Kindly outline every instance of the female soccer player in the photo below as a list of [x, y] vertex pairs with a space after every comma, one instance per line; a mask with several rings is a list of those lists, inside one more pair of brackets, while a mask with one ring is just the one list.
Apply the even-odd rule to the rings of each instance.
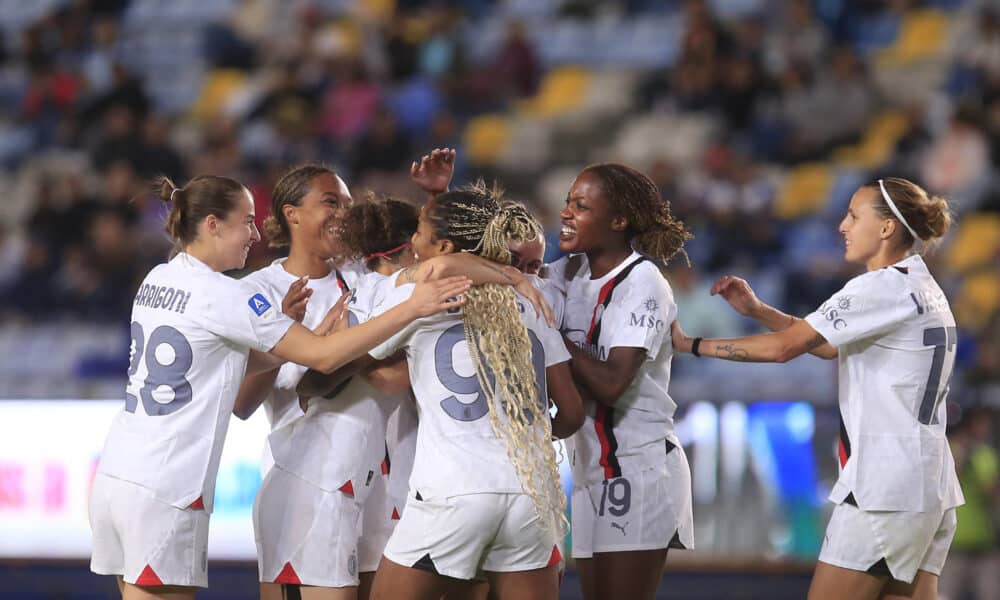
[[[263, 482], [255, 504], [254, 519], [261, 582], [302, 586], [297, 590], [302, 598], [356, 598], [360, 572], [374, 572], [383, 547], [365, 553], [382, 531], [370, 531], [362, 546], [362, 507], [380, 500], [369, 496], [373, 488], [383, 484], [379, 469], [386, 452], [386, 421], [400, 403], [399, 394], [408, 389], [406, 377], [395, 395], [371, 386], [366, 371], [341, 380], [335, 385], [324, 385], [328, 376], [300, 367], [291, 392], [308, 400], [305, 415], [274, 430], [268, 440], [276, 463]], [[342, 220], [343, 250], [350, 254], [358, 238], [370, 247], [364, 267], [373, 270], [356, 279], [349, 306], [349, 322], [354, 325], [367, 320], [372, 307], [380, 301], [381, 282], [390, 273], [413, 262], [407, 239], [416, 230], [417, 210], [409, 204], [392, 200], [362, 202], [348, 210]], [[319, 290], [310, 298], [309, 311], [319, 298], [324, 306], [340, 295], [333, 286], [330, 294]]]
[[[179, 251], [168, 263], [155, 267], [146, 277], [135, 298], [132, 325], [132, 347], [125, 407], [112, 423], [91, 492], [90, 516], [95, 544], [90, 568], [96, 573], [116, 575], [124, 598], [194, 598], [195, 588], [207, 585], [207, 535], [217, 469], [234, 399], [244, 373], [266, 368], [281, 358], [329, 372], [379, 343], [417, 317], [460, 305], [453, 298], [469, 287], [465, 279], [452, 279], [418, 286], [420, 297], [368, 324], [330, 335], [317, 335], [284, 316], [252, 287], [224, 276], [221, 272], [243, 267], [250, 247], [261, 238], [254, 224], [253, 200], [247, 188], [229, 178], [200, 175], [181, 188], [164, 178], [159, 195], [172, 206], [165, 226]], [[340, 311], [336, 307], [315, 333], [325, 334]], [[259, 353], [248, 361], [251, 350]]]
[[[357, 285], [368, 271], [360, 262], [348, 261], [335, 268], [334, 263], [346, 252], [339, 240], [344, 230], [344, 215], [353, 202], [345, 182], [331, 169], [321, 165], [302, 165], [291, 170], [277, 182], [273, 195], [271, 213], [265, 221], [265, 230], [271, 247], [290, 246], [288, 258], [276, 260], [273, 264], [250, 275], [245, 280], [259, 288], [266, 298], [276, 301], [292, 285], [291, 312], [307, 326], [315, 326], [346, 291], [356, 289], [350, 305], [357, 318], [360, 306]], [[270, 482], [259, 492], [255, 522], [262, 596], [266, 600], [281, 598], [280, 584], [299, 584], [324, 587], [354, 587], [357, 579], [356, 559], [338, 561], [339, 573], [310, 561], [308, 557], [338, 552], [349, 558], [356, 554], [356, 535], [341, 535], [323, 540], [322, 553], [301, 546], [307, 535], [298, 529], [310, 525], [310, 516], [297, 511], [295, 523], [283, 523], [284, 502], [273, 493], [285, 484]], [[263, 402], [268, 414], [274, 436], [266, 443], [262, 468], [265, 477], [273, 463], [271, 446], [278, 443], [286, 454], [291, 446], [289, 435], [298, 428], [284, 427], [303, 414], [296, 389], [308, 367], [287, 362], [279, 368], [245, 378], [236, 401], [234, 413], [245, 420]], [[354, 454], [337, 451], [323, 470], [327, 477], [343, 477], [334, 490], [369, 468], [360, 464], [370, 420], [384, 427], [385, 418], [370, 419], [367, 411], [380, 405], [360, 377], [350, 391], [372, 401], [352, 403], [356, 419], [345, 416], [337, 420], [337, 436], [344, 448], [355, 449]], [[448, 188], [453, 170], [454, 150], [436, 149], [411, 167], [411, 177], [416, 185], [432, 196]], [[336, 520], [347, 522], [363, 500], [368, 486], [362, 486], [339, 510], [326, 506], [325, 522], [332, 527]], [[395, 234], [407, 241], [416, 226], [416, 210], [396, 202], [404, 230]], [[301, 461], [317, 453], [298, 456], [292, 451], [284, 470], [309, 478]], [[318, 433], [330, 415], [325, 410], [303, 425], [304, 431]], [[288, 544], [297, 548], [302, 557], [294, 561]], [[306, 596], [321, 593], [319, 589], [308, 590]], [[317, 494], [319, 488], [308, 488], [306, 493]], [[314, 544], [323, 536], [311, 535]], [[340, 546], [328, 547], [339, 539]], [[271, 535], [262, 538], [265, 528]], [[328, 496], [318, 500], [333, 501]], [[276, 478], [287, 479], [287, 473]]]
[[[470, 581], [483, 571], [499, 598], [554, 598], [557, 592], [555, 543], [561, 533], [565, 498], [561, 490], [551, 438], [570, 435], [582, 420], [581, 406], [566, 363], [568, 356], [557, 332], [548, 326], [527, 301], [517, 298], [508, 287], [484, 286], [466, 295], [467, 309], [420, 322], [371, 352], [381, 358], [404, 348], [419, 414], [417, 448], [406, 506], [379, 565], [372, 594], [373, 598], [438, 599], [454, 580]], [[419, 259], [464, 252], [509, 264], [508, 238], [526, 221], [527, 212], [518, 205], [501, 206], [498, 195], [481, 185], [441, 195], [424, 206], [412, 246]], [[409, 296], [410, 287], [402, 284], [376, 312], [387, 309]], [[410, 268], [393, 275], [393, 283], [406, 284], [417, 269]], [[559, 411], [550, 424], [545, 399], [552, 397]]]
[[693, 547], [690, 474], [686, 457], [674, 432], [673, 415], [677, 406], [667, 392], [671, 360], [668, 333], [677, 311], [669, 286], [653, 259], [664, 263], [680, 251], [689, 235], [682, 222], [675, 220], [652, 180], [625, 165], [607, 163], [586, 167], [573, 182], [561, 215], [560, 250], [574, 255], [550, 264], [550, 278], [563, 281], [566, 296], [563, 329], [572, 357], [572, 374], [587, 407], [587, 421], [569, 443], [575, 488], [572, 496], [573, 548], [585, 598], [654, 598], [668, 549]]
[[897, 598], [936, 599], [937, 583], [956, 525], [954, 508], [964, 502], [946, 436], [946, 400], [956, 349], [955, 321], [946, 298], [915, 248], [917, 244], [935, 245], [951, 226], [947, 203], [905, 179], [889, 178], [858, 188], [838, 229], [845, 238], [845, 260], [867, 268], [803, 320], [789, 316], [759, 301], [744, 280], [730, 277], [719, 279], [711, 292], [722, 294], [739, 312], [751, 316], [775, 332], [741, 338], [712, 340], [686, 337], [678, 325], [673, 330], [674, 348], [679, 351], [737, 361], [784, 362], [807, 352], [839, 362], [841, 427], [839, 452], [840, 476], [828, 499], [837, 505], [829, 522], [809, 594], [809, 600]]

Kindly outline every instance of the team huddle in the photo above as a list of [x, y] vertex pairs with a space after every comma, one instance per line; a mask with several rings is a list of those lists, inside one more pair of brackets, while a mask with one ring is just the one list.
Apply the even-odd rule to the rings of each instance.
[[[941, 238], [950, 226], [946, 203], [904, 179], [886, 179], [857, 190], [841, 227], [848, 259], [867, 268], [811, 315], [797, 319], [759, 301], [745, 280], [723, 276], [711, 290], [773, 333], [714, 341], [685, 336], [663, 268], [691, 236], [648, 177], [624, 164], [604, 163], [584, 168], [568, 190], [558, 243], [564, 257], [545, 266], [542, 224], [523, 206], [482, 183], [450, 190], [455, 151], [438, 149], [414, 163], [410, 177], [428, 196], [423, 206], [372, 195], [356, 202], [337, 173], [319, 164], [295, 167], [277, 182], [264, 228], [270, 245], [289, 248], [286, 257], [239, 280], [222, 273], [244, 267], [250, 247], [260, 240], [251, 193], [235, 179], [200, 175], [182, 187], [162, 178], [158, 194], [171, 206], [166, 229], [176, 246], [173, 258], [149, 271], [134, 300], [125, 406], [113, 422], [92, 487], [93, 572], [117, 576], [123, 598], [190, 598], [207, 583], [207, 539], [216, 476], [231, 413], [244, 419], [263, 406], [270, 424], [253, 518], [262, 599], [449, 598], [555, 599], [566, 554], [572, 552], [585, 599], [654, 598], [669, 550], [694, 546], [690, 471], [672, 420], [677, 406], [668, 392], [673, 353], [752, 362], [782, 362], [807, 352], [839, 362], [841, 415], [840, 476], [830, 498], [835, 504], [809, 598], [934, 598], [962, 498], [945, 436], [947, 390], [955, 354], [955, 324], [946, 299], [916, 250]], [[567, 500], [557, 470], [561, 459], [572, 465], [574, 491]], [[562, 547], [571, 526], [572, 549]]]

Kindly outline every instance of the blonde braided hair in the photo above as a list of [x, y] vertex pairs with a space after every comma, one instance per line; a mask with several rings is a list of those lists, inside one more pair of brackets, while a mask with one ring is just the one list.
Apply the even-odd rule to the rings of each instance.
[[[465, 335], [479, 382], [487, 401], [493, 431], [503, 442], [524, 490], [531, 498], [544, 527], [560, 537], [568, 526], [565, 519], [566, 499], [561, 486], [547, 406], [548, 398], [539, 398], [539, 386], [532, 362], [532, 343], [522, 319], [513, 289], [509, 286], [485, 285], [468, 290], [462, 312]], [[491, 189], [480, 180], [474, 185], [438, 196], [430, 206], [427, 216], [438, 239], [450, 239], [459, 251], [470, 252], [497, 263], [510, 264], [511, 256], [507, 244], [511, 239], [530, 240], [541, 234], [536, 221], [522, 204], [501, 201], [503, 191], [494, 185]]]

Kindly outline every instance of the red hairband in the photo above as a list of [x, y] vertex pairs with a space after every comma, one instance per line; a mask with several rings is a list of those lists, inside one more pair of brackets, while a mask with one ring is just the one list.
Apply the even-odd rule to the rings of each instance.
[[396, 247], [389, 250], [383, 252], [379, 252], [371, 254], [365, 257], [366, 261], [370, 260], [374, 258], [387, 258], [409, 247], [411, 242], [404, 242], [404, 243]]

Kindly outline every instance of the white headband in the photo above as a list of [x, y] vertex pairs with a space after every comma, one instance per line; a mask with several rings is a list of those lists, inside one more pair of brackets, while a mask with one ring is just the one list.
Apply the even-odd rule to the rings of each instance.
[[905, 219], [892, 200], [885, 187], [884, 182], [881, 178], [878, 182], [881, 190], [882, 196], [895, 217], [899, 220], [911, 235], [915, 242], [921, 240], [914, 230]]
[[176, 188], [176, 186], [171, 192], [170, 196], [170, 200], [172, 203], [174, 199], [174, 195], [178, 192], [180, 188]]

